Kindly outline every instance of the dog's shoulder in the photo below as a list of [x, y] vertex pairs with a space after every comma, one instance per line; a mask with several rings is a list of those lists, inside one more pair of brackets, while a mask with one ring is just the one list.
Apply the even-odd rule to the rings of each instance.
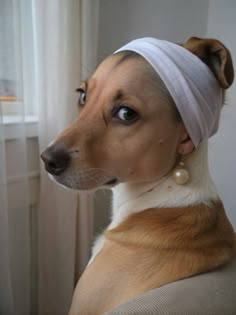
[[184, 254], [187, 260], [193, 260], [192, 265], [196, 265], [194, 259], [199, 263], [199, 272], [202, 269], [209, 270], [228, 262], [235, 253], [236, 245], [236, 240], [233, 228], [226, 215], [224, 207], [220, 200], [209, 205], [203, 204], [185, 207], [157, 208], [147, 209], [138, 213], [131, 214], [122, 222], [116, 227], [107, 231], [106, 236], [108, 239], [128, 245], [145, 248], [149, 248], [163, 251], [162, 255], [168, 252], [177, 257], [179, 253]]

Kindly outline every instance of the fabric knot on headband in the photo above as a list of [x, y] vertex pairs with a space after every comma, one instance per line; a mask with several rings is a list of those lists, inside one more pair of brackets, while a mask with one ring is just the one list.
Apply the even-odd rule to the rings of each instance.
[[142, 56], [155, 70], [161, 78], [174, 101], [185, 126], [194, 145], [197, 147], [200, 142], [208, 138], [216, 133], [218, 129], [221, 109], [223, 104], [223, 91], [213, 74], [206, 64], [202, 62], [199, 58], [184, 48], [176, 44], [166, 41], [148, 37], [134, 40], [117, 50], [115, 53], [126, 50], [135, 52]]

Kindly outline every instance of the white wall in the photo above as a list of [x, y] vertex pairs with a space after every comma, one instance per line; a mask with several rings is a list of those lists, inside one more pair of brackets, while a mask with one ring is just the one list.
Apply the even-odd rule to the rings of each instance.
[[[227, 212], [236, 230], [236, 86], [235, 82], [230, 89], [226, 100], [227, 105], [223, 108], [220, 127], [217, 135], [211, 140], [209, 148], [209, 157], [212, 173], [225, 206]], [[221, 40], [231, 52], [235, 67], [236, 65], [236, 38], [235, 34], [236, 26], [236, 0], [210, 0], [209, 3], [207, 36], [216, 38]]]
[[152, 36], [173, 41], [184, 41], [193, 35], [204, 36], [206, 33], [207, 27], [208, 1], [202, 0], [141, 0], [100, 0], [100, 18], [99, 41], [98, 55], [100, 60], [111, 53], [129, 40], [140, 37], [147, 36]]

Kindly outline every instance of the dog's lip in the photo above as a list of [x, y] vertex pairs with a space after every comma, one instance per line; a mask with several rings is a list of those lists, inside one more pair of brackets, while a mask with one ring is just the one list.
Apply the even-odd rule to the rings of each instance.
[[110, 180], [103, 185], [115, 185], [118, 181], [118, 179], [116, 178], [114, 178]]

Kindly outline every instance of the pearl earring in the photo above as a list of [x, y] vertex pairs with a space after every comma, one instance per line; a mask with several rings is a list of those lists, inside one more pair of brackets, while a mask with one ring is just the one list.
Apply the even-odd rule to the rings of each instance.
[[190, 177], [190, 175], [188, 171], [185, 167], [183, 160], [181, 160], [176, 168], [173, 173], [173, 178], [176, 184], [180, 185], [184, 185], [185, 184], [189, 181]]

